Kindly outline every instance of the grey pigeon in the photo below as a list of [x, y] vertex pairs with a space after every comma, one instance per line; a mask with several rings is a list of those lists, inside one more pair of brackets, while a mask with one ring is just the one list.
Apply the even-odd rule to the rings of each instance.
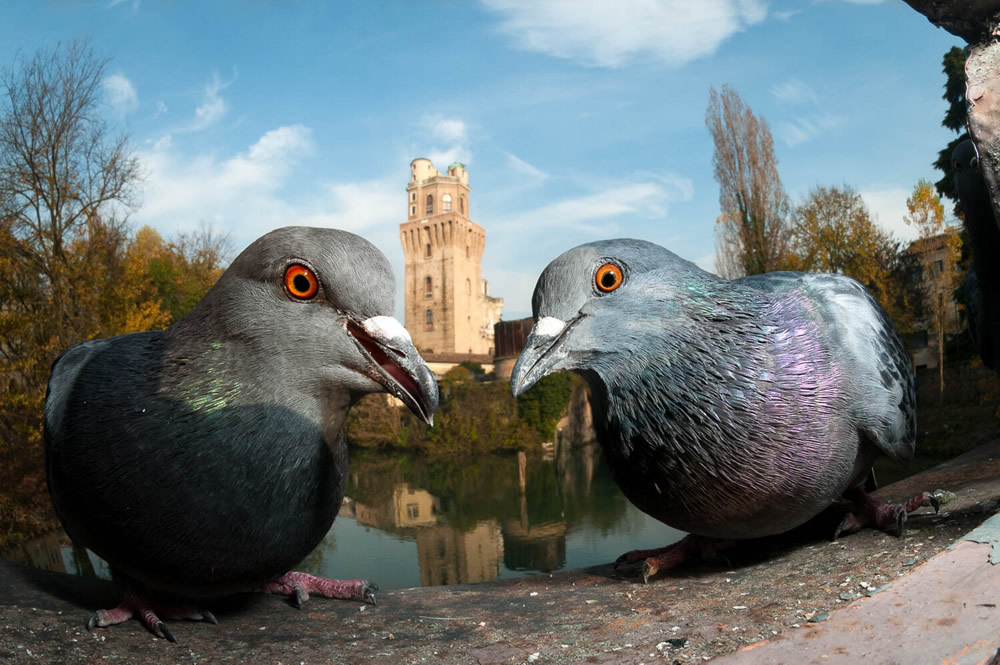
[[543, 377], [558, 370], [574, 370], [589, 383], [595, 427], [612, 474], [627, 498], [644, 512], [691, 535], [672, 547], [627, 553], [619, 561], [644, 561], [643, 577], [738, 540], [785, 532], [811, 519], [844, 494], [856, 504], [838, 531], [853, 531], [870, 524], [900, 533], [908, 511], [937, 501], [925, 492], [903, 505], [882, 504], [867, 495], [862, 486], [877, 454], [904, 461], [914, 456], [915, 392], [911, 364], [889, 317], [861, 284], [844, 275], [780, 272], [733, 280], [719, 278], [657, 245], [640, 240], [620, 239], [589, 243], [569, 250], [550, 263], [538, 279], [532, 302], [535, 324], [511, 376], [512, 393], [518, 396]]
[[342, 582], [289, 571], [319, 543], [332, 525], [344, 495], [348, 461], [344, 425], [350, 406], [366, 393], [389, 391], [429, 424], [439, 399], [434, 376], [416, 351], [406, 330], [392, 317], [395, 285], [389, 262], [373, 244], [351, 233], [332, 229], [289, 227], [269, 232], [244, 250], [187, 316], [167, 329], [89, 341], [71, 347], [54, 362], [46, 399], [44, 435], [48, 483], [54, 506], [71, 539], [107, 560], [124, 591], [122, 604], [111, 610], [98, 610], [87, 627], [117, 624], [138, 613], [151, 632], [175, 641], [163, 618], [215, 619], [196, 602], [256, 588], [291, 595], [299, 606], [310, 594], [373, 601], [375, 586], [362, 579]]
[[953, 173], [971, 248], [972, 264], [967, 274], [964, 285], [967, 318], [969, 323], [969, 329], [978, 352], [985, 365], [994, 369], [1000, 369], [1000, 300], [1000, 234], [986, 186], [979, 168], [979, 160], [973, 140], [968, 139], [958, 144], [952, 154]]

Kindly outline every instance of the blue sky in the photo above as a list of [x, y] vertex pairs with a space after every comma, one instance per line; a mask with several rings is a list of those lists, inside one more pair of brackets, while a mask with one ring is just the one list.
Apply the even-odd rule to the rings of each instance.
[[412, 158], [429, 157], [439, 169], [458, 159], [469, 168], [472, 217], [488, 231], [483, 271], [492, 295], [504, 297], [506, 319], [530, 315], [530, 295], [539, 272], [559, 253], [584, 241], [623, 236], [650, 239], [712, 270], [718, 194], [711, 163], [713, 144], [703, 121], [710, 87], [729, 84], [771, 125], [781, 179], [796, 204], [815, 186], [850, 185], [860, 191], [881, 224], [903, 239], [914, 235], [902, 222], [906, 199], [919, 178], [939, 179], [930, 163], [952, 135], [939, 125], [944, 113], [942, 55], [961, 40], [935, 27], [899, 0], [698, 0], [449, 0], [357, 2], [126, 0], [14, 0], [0, 10], [0, 67], [56, 43], [87, 38], [98, 55], [109, 57], [105, 110], [114, 125], [127, 131], [149, 175], [133, 223], [151, 225], [167, 237], [205, 225], [229, 233], [237, 251], [270, 229], [289, 224], [332, 226], [356, 232], [378, 245], [393, 262], [402, 299], [403, 258], [397, 228], [407, 217], [406, 187]]

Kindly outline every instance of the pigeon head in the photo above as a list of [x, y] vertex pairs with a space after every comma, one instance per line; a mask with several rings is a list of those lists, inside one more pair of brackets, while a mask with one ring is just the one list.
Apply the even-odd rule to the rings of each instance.
[[516, 364], [511, 377], [512, 392], [516, 397], [549, 373], [561, 370], [574, 370], [586, 378], [611, 372], [636, 349], [648, 349], [653, 342], [648, 336], [650, 331], [661, 330], [663, 319], [673, 319], [680, 323], [694, 296], [703, 291], [717, 278], [660, 246], [642, 240], [619, 239], [588, 243], [569, 250], [552, 261], [541, 274], [535, 288], [532, 304], [535, 325]]
[[418, 353], [406, 329], [393, 317], [395, 282], [389, 261], [373, 244], [349, 232], [327, 228], [287, 227], [272, 231], [253, 242], [235, 260], [188, 316], [176, 325], [172, 338], [198, 337], [199, 328], [207, 327], [226, 340], [236, 340], [251, 351], [257, 373], [263, 372], [273, 383], [288, 380], [319, 401], [346, 388], [354, 400], [367, 393], [386, 391], [400, 399], [419, 417], [430, 425], [439, 398], [435, 378]]

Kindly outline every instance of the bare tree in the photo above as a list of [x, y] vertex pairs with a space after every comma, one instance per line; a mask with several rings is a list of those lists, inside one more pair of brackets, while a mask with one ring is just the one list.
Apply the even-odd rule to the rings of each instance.
[[772, 137], [765, 120], [757, 117], [734, 90], [723, 84], [721, 94], [712, 87], [706, 114], [706, 123], [712, 135], [715, 147], [713, 162], [716, 179], [719, 183], [721, 213], [716, 226], [717, 250], [716, 266], [723, 276], [729, 278], [778, 270], [788, 266], [788, 222], [790, 203], [778, 175]]
[[47, 320], [48, 332], [59, 347], [77, 341], [80, 331], [73, 321], [70, 245], [86, 240], [101, 225], [100, 234], [125, 240], [124, 225], [129, 211], [136, 203], [142, 174], [138, 160], [131, 153], [125, 136], [111, 136], [101, 114], [101, 91], [107, 61], [97, 58], [86, 44], [75, 42], [67, 46], [59, 45], [51, 50], [40, 49], [29, 61], [17, 60], [15, 66], [0, 73], [4, 94], [0, 108], [0, 224], [14, 246], [16, 257], [24, 270], [39, 276], [53, 316]]

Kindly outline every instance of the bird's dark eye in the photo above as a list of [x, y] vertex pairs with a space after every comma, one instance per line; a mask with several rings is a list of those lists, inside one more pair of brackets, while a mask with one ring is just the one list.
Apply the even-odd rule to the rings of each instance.
[[595, 285], [599, 292], [604, 293], [609, 293], [617, 289], [623, 283], [623, 275], [620, 267], [612, 263], [608, 263], [599, 267], [595, 275]]
[[303, 300], [307, 300], [313, 298], [318, 291], [318, 281], [314, 272], [307, 267], [301, 264], [293, 264], [287, 267], [284, 276], [284, 285], [289, 294], [296, 299]]

